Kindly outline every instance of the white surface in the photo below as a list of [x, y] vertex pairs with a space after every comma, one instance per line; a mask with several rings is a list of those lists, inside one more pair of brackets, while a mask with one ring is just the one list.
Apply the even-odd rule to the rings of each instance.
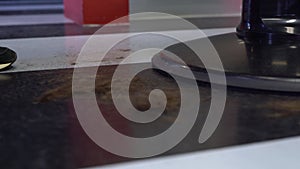
[[240, 146], [231, 148], [219, 149], [205, 152], [201, 152], [167, 157], [141, 161], [101, 167], [94, 167], [88, 169], [201, 169], [269, 169], [300, 169], [299, 157], [300, 159], [300, 137], [296, 138], [288, 139], [243, 146]]
[[0, 26], [4, 26], [23, 25], [32, 25], [49, 24], [68, 23], [72, 23], [72, 21], [66, 18], [65, 18], [63, 14], [43, 14], [39, 15], [16, 15], [0, 16]]
[[[0, 41], [1, 46], [6, 46], [16, 51], [18, 55], [18, 58], [12, 70], [1, 72], [3, 73], [12, 72], [29, 71], [46, 70], [55, 69], [70, 68], [74, 67], [75, 61], [83, 46], [86, 42], [90, 36], [72, 36], [68, 37], [61, 37], [41, 38], [23, 39], [1, 40]], [[130, 44], [126, 44], [125, 46], [121, 46], [113, 51], [113, 55], [109, 56], [103, 63], [103, 65], [112, 65], [119, 64], [121, 60], [117, 58], [131, 51], [127, 51], [138, 47]], [[156, 38], [152, 38], [143, 39], [143, 37], [139, 39], [136, 39], [134, 44], [147, 47], [148, 44], [154, 43], [159, 46], [163, 47], [171, 42], [163, 39]], [[204, 30], [204, 33], [209, 36], [214, 35], [236, 31], [234, 28], [227, 28], [225, 29], [214, 29]], [[142, 63], [151, 61], [152, 56], [146, 54], [143, 56], [139, 56], [139, 58], [134, 58], [125, 63]], [[182, 31], [171, 31], [174, 33], [183, 34], [189, 39], [194, 39], [193, 30], [184, 30]], [[96, 35], [103, 39], [103, 41], [110, 40], [113, 38], [119, 38], [123, 34], [107, 34], [103, 35]], [[95, 60], [91, 60], [87, 59], [84, 63], [80, 64], [86, 66], [98, 66], [95, 64]], [[97, 55], [103, 55], [104, 51], [101, 53], [97, 53]]]
[[195, 16], [199, 17], [204, 16], [215, 16], [230, 15], [239, 16], [241, 9], [241, 4], [242, 0], [183, 0], [146, 0], [130, 0], [130, 14], [142, 12], [160, 12], [167, 13], [180, 16], [191, 17]]

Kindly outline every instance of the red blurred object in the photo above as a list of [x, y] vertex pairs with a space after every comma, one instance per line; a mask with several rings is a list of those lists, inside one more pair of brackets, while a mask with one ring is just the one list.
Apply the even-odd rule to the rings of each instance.
[[[65, 16], [71, 19], [77, 23], [80, 24], [106, 24], [112, 21], [121, 17], [126, 16], [129, 14], [129, 0], [64, 0], [65, 14]], [[120, 22], [128, 22], [128, 20], [123, 20]]]

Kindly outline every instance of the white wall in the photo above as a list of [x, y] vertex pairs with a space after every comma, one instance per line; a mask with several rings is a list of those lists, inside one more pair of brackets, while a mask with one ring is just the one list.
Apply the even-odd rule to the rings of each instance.
[[208, 15], [213, 16], [218, 15], [216, 16], [223, 15], [239, 15], [240, 11], [241, 1], [243, 0], [130, 0], [130, 13], [145, 12], [163, 12], [180, 16], [194, 16], [199, 17], [199, 15], [206, 16]]

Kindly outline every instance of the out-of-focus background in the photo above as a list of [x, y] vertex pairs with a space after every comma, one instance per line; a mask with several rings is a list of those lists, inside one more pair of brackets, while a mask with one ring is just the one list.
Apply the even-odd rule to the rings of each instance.
[[[141, 65], [151, 65], [152, 55], [146, 52], [125, 60], [130, 54], [146, 48], [162, 48], [179, 42], [169, 37], [159, 35], [166, 33], [172, 33], [195, 40], [195, 33], [201, 29], [206, 36], [217, 36], [221, 43], [219, 51], [243, 52], [223, 40], [224, 34], [237, 38], [235, 34], [236, 28], [240, 21], [242, 0], [0, 0], [0, 47], [7, 47], [17, 52], [18, 58], [12, 67], [0, 71], [0, 169], [68, 169], [99, 168], [124, 169], [144, 168], [167, 169], [195, 168], [222, 169], [265, 169], [300, 168], [299, 163], [300, 107], [299, 95], [294, 93], [276, 93], [236, 88], [229, 88], [224, 115], [214, 135], [204, 144], [199, 144], [198, 140], [206, 114], [210, 108], [211, 93], [210, 86], [205, 83], [198, 83], [201, 94], [200, 111], [195, 125], [186, 138], [171, 150], [156, 158], [135, 163], [122, 163], [134, 160], [114, 155], [95, 144], [87, 135], [78, 122], [72, 99], [72, 81], [74, 68], [79, 64], [82, 71], [98, 65], [98, 56], [106, 56], [101, 63], [101, 75], [96, 84], [97, 100], [109, 122], [113, 124], [116, 130], [135, 136], [146, 137], [153, 136], [171, 126], [178, 114], [172, 109], [179, 105], [180, 98], [172, 79], [153, 70], [146, 71], [137, 78], [137, 85], [133, 85], [133, 97], [139, 106], [146, 110], [148, 106], [147, 97], [140, 93], [147, 92], [151, 89], [162, 87], [170, 94], [170, 110], [154, 123], [143, 126], [122, 119], [109, 98], [111, 74], [120, 63], [128, 70], [134, 70]], [[103, 43], [121, 38], [125, 35], [140, 34], [127, 39], [117, 45], [106, 55], [104, 46], [97, 46], [97, 52], [91, 51], [81, 63], [77, 59], [82, 49], [91, 36], [104, 26], [108, 29], [96, 34]], [[164, 25], [170, 18], [163, 15], [141, 15], [112, 24], [106, 24], [120, 17], [143, 12], [159, 12], [173, 14], [188, 20], [197, 27], [191, 29], [174, 26], [170, 27]], [[284, 71], [289, 64], [280, 60], [273, 62]], [[139, 147], [130, 146], [127, 150], [135, 152]], [[86, 87], [82, 85], [82, 94], [84, 99]], [[242, 41], [238, 41], [240, 47], [247, 44]], [[237, 63], [242, 57], [232, 57]], [[160, 146], [168, 144], [169, 139], [164, 142]], [[291, 46], [292, 50], [298, 50], [296, 46]], [[280, 58], [285, 58], [285, 50]], [[252, 55], [253, 48], [248, 49]], [[117, 166], [107, 166], [115, 163]], [[260, 66], [259, 62], [252, 62]], [[119, 140], [111, 140], [118, 143]], [[271, 58], [267, 63], [272, 62]]]

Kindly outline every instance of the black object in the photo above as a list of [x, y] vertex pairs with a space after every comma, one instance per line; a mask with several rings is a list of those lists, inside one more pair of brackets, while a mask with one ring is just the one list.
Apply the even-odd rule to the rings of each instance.
[[[300, 36], [299, 23], [300, 1], [296, 0], [244, 0], [243, 5], [243, 11], [241, 24], [237, 28], [237, 33], [233, 33], [214, 36], [209, 38], [216, 49], [223, 64], [227, 79], [227, 85], [232, 86], [257, 89], [296, 92], [300, 92], [300, 43], [299, 34]], [[210, 69], [216, 74], [221, 73], [209, 67], [205, 67], [196, 55], [185, 44], [192, 43], [198, 45], [205, 43], [203, 39], [199, 39], [187, 42], [176, 44], [164, 49], [173, 53], [185, 62], [185, 66], [177, 59], [173, 57], [174, 55], [167, 56], [164, 52], [154, 56], [152, 62], [155, 67], [162, 68], [172, 74], [179, 75], [183, 75], [182, 71], [186, 71], [189, 67], [194, 73], [196, 80], [209, 82], [206, 69]]]
[[243, 38], [264, 38], [269, 39], [278, 38], [282, 39], [293, 38], [299, 38], [300, 32], [299, 28], [300, 20], [299, 21], [300, 13], [300, 0], [244, 0], [243, 3], [242, 21], [241, 22], [237, 29], [238, 35]]
[[4, 47], [0, 47], [0, 70], [1, 70], [5, 69], [9, 67], [15, 62], [17, 58], [17, 53], [12, 50], [8, 48]]

